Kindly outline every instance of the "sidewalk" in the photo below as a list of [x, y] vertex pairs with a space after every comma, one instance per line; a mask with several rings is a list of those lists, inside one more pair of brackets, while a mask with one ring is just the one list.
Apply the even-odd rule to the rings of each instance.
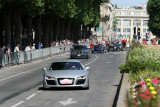
[[124, 74], [121, 87], [119, 96], [117, 104], [117, 107], [128, 107], [127, 103], [128, 101], [128, 100], [127, 97], [128, 99], [127, 95], [128, 97], [130, 86], [130, 85], [128, 81], [129, 79], [129, 74], [128, 73], [124, 73]]

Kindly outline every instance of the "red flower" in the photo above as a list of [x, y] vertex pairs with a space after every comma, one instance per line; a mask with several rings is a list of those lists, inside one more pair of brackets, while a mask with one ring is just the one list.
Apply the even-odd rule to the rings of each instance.
[[139, 84], [141, 85], [145, 85], [147, 83], [144, 81]]
[[143, 90], [143, 87], [140, 87], [141, 90]]
[[155, 84], [159, 84], [159, 81], [155, 78], [154, 80], [153, 78], [153, 83]]

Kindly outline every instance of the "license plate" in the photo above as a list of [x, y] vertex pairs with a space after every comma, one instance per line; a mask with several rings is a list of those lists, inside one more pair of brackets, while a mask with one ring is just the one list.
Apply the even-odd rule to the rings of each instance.
[[73, 82], [73, 80], [67, 79], [62, 79], [64, 80], [60, 80], [60, 84], [72, 84]]
[[79, 54], [77, 54], [77, 56], [82, 56]]

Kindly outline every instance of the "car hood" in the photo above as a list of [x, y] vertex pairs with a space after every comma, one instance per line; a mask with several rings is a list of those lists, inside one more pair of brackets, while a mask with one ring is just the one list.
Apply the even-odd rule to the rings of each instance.
[[77, 77], [87, 75], [88, 71], [82, 70], [50, 70], [46, 72], [45, 75], [48, 76], [49, 76], [57, 78], [65, 78], [66, 76], [66, 78], [70, 77], [74, 77], [72, 78]]

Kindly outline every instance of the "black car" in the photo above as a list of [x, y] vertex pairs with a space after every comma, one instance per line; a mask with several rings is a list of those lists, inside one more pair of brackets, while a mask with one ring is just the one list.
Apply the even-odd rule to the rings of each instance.
[[109, 52], [110, 51], [114, 51], [112, 52], [117, 51], [123, 51], [123, 45], [121, 44], [115, 43], [111, 43], [108, 47], [107, 51]]
[[71, 49], [70, 58], [89, 58], [89, 51], [87, 47], [88, 46], [82, 45], [73, 45], [73, 48]]

